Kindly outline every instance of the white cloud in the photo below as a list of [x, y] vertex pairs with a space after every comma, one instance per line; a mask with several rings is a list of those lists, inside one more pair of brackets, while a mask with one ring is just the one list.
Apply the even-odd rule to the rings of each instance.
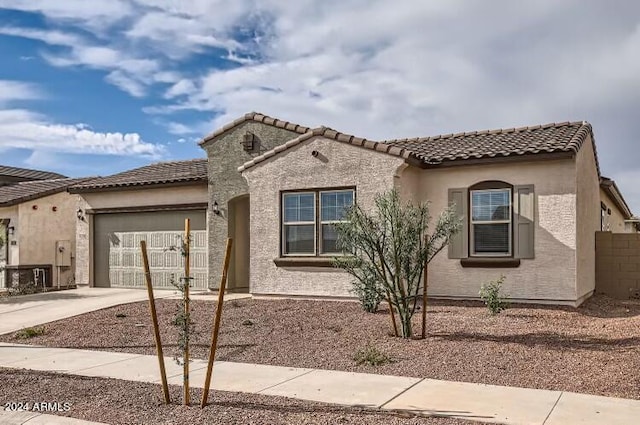
[[47, 117], [23, 109], [6, 109], [0, 111], [0, 149], [13, 149], [17, 148], [50, 152], [84, 154], [130, 155], [154, 158], [159, 158], [165, 154], [165, 150], [162, 146], [144, 141], [138, 133], [102, 132], [97, 132], [83, 124], [61, 124], [50, 121]]
[[146, 93], [146, 89], [144, 85], [134, 79], [129, 77], [123, 71], [116, 70], [108, 74], [105, 78], [106, 81], [118, 87], [129, 94], [134, 97], [143, 97]]
[[0, 0], [0, 8], [14, 9], [29, 12], [37, 12], [42, 14], [51, 19], [69, 22], [76, 23], [91, 29], [97, 30], [101, 30], [123, 19], [134, 11], [127, 1], [119, 0], [94, 0], [90, 1], [82, 0], [66, 0], [62, 1], [42, 0]]
[[25, 28], [9, 26], [0, 27], [0, 34], [5, 35], [26, 38], [41, 41], [51, 45], [66, 46], [73, 46], [83, 43], [83, 39], [75, 34], [52, 30], [44, 30], [29, 28]]
[[34, 84], [20, 81], [8, 80], [0, 80], [0, 106], [12, 102], [18, 101], [40, 99], [45, 97], [41, 89]]
[[[52, 22], [70, 29], [46, 34], [22, 31], [22, 35], [69, 47], [68, 53], [46, 57], [59, 66], [87, 66], [107, 71], [109, 81], [136, 97], [151, 92], [153, 84], [169, 84], [164, 90], [165, 103], [147, 106], [146, 113], [167, 115], [191, 110], [211, 113], [210, 130], [252, 109], [306, 125], [324, 124], [373, 139], [424, 135], [571, 120], [588, 120], [594, 125], [603, 172], [613, 168], [621, 172], [636, 172], [638, 121], [640, 106], [640, 3], [619, 1], [615, 7], [599, 2], [541, 0], [534, 2], [493, 1], [489, 2], [410, 0], [395, 3], [388, 0], [273, 0], [253, 1], [193, 0], [186, 2], [163, 0], [98, 1], [71, 7], [82, 0], [69, 2], [15, 1], [18, 8], [40, 11]], [[236, 66], [217, 66], [217, 61], [187, 61], [202, 52], [216, 58], [224, 57]], [[92, 43], [71, 43], [77, 27], [93, 31]], [[104, 32], [112, 23], [118, 23], [118, 32]], [[0, 29], [20, 35], [14, 27]], [[625, 192], [630, 184], [620, 183]], [[187, 131], [175, 125], [173, 131]]]
[[176, 135], [180, 135], [193, 134], [195, 133], [194, 129], [185, 125], [181, 123], [175, 122], [169, 122], [167, 125], [167, 129], [169, 133]]

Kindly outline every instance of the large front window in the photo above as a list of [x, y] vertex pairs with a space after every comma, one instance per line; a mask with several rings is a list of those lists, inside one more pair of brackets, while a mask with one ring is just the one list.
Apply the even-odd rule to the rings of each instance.
[[471, 254], [479, 256], [511, 256], [511, 220], [512, 216], [511, 209], [511, 189], [492, 189], [488, 190], [471, 190]]
[[284, 255], [310, 255], [335, 254], [340, 252], [337, 246], [337, 235], [333, 225], [344, 220], [347, 209], [354, 203], [354, 189], [344, 190], [321, 190], [283, 193], [282, 197], [283, 213], [282, 234]]

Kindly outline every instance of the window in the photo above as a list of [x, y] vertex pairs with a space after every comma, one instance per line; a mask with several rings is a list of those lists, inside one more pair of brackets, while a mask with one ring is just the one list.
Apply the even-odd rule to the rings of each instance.
[[282, 255], [301, 255], [305, 256], [329, 254], [335, 254], [340, 252], [337, 246], [337, 234], [332, 224], [344, 221], [347, 208], [354, 204], [354, 189], [343, 189], [341, 190], [323, 190], [282, 193], [283, 216], [282, 229]]
[[492, 180], [476, 183], [470, 187], [452, 188], [448, 189], [448, 202], [462, 222], [462, 230], [453, 236], [448, 247], [448, 257], [452, 259], [460, 259], [462, 267], [518, 267], [521, 259], [535, 259], [536, 207], [535, 188], [533, 184], [513, 185], [504, 181]]
[[284, 220], [283, 227], [284, 235], [283, 239], [284, 243], [284, 253], [289, 254], [293, 253], [311, 255], [315, 254], [315, 193], [303, 193], [287, 194], [283, 196], [284, 212]]
[[489, 189], [487, 190], [471, 190], [471, 230], [470, 234], [471, 244], [471, 254], [478, 256], [511, 256], [512, 249], [511, 244], [512, 236], [511, 189]]

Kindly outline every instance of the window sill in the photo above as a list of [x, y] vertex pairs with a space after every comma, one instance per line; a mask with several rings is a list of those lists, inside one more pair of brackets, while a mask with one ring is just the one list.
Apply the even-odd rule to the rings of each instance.
[[462, 267], [467, 268], [516, 268], [520, 266], [520, 259], [512, 258], [498, 258], [494, 257], [490, 258], [485, 258], [473, 257], [471, 258], [465, 258], [460, 260]]
[[333, 268], [333, 257], [320, 257], [311, 256], [307, 257], [280, 257], [273, 260], [277, 267], [320, 267]]

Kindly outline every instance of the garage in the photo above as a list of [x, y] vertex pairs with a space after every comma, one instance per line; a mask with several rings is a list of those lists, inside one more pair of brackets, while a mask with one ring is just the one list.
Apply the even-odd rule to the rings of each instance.
[[179, 248], [184, 234], [185, 219], [189, 218], [192, 231], [191, 252], [191, 264], [192, 288], [207, 289], [207, 249], [206, 210], [178, 210], [174, 211], [149, 211], [143, 212], [98, 214], [94, 215], [94, 281], [96, 287], [145, 287], [145, 282], [139, 241], [146, 240], [153, 286], [159, 289], [172, 289], [172, 275], [177, 280], [184, 275], [184, 258]]

